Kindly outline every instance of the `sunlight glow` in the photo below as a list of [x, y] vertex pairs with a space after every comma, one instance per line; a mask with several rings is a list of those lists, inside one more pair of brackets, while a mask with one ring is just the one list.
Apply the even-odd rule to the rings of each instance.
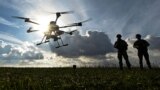
[[[41, 25], [33, 25], [33, 29], [35, 30], [39, 30], [38, 35], [41, 35], [39, 36], [43, 35], [44, 32], [48, 31], [49, 27], [49, 25], [50, 21], [54, 21], [55, 20], [54, 16], [56, 15], [39, 15], [35, 16], [36, 18], [36, 22], [40, 24]], [[60, 27], [61, 26], [64, 25], [63, 21], [59, 19], [57, 23]]]
[[46, 31], [48, 30], [48, 26], [51, 19], [52, 18], [46, 17], [48, 16], [43, 16], [39, 15], [39, 17], [37, 14], [36, 19], [36, 21], [41, 25], [34, 25], [34, 27], [33, 28], [37, 30], [40, 30], [39, 35], [41, 33], [42, 34]]

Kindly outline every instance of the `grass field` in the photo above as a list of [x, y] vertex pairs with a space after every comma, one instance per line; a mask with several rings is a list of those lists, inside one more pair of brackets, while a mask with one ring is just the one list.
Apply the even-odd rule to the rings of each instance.
[[141, 70], [139, 68], [135, 68], [131, 70], [123, 69], [125, 70], [121, 71], [117, 68], [78, 68], [74, 70], [73, 68], [0, 68], [0, 90], [60, 90], [89, 90], [138, 90], [160, 90], [160, 69], [155, 69], [151, 70], [147, 69]]

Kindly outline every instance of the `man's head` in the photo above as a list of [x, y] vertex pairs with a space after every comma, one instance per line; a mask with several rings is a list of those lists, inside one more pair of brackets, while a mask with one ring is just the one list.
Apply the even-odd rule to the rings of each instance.
[[139, 39], [141, 39], [141, 35], [140, 34], [136, 34], [136, 38]]
[[121, 39], [122, 35], [121, 37], [121, 34], [117, 34], [116, 38], [117, 36], [117, 39]]

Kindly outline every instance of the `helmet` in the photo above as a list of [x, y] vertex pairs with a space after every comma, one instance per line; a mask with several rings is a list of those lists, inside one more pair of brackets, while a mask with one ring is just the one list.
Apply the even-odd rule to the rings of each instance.
[[117, 34], [117, 38], [121, 38], [122, 37], [121, 34]]
[[141, 38], [141, 35], [140, 34], [136, 34], [136, 38]]

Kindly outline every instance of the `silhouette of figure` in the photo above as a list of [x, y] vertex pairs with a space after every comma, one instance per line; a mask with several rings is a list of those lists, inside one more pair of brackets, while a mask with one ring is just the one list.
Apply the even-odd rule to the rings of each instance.
[[136, 48], [137, 48], [138, 52], [139, 61], [140, 67], [142, 70], [143, 68], [143, 62], [142, 59], [143, 61], [143, 56], [144, 56], [147, 64], [150, 69], [151, 69], [151, 65], [149, 60], [148, 47], [150, 44], [145, 40], [141, 39], [141, 35], [140, 34], [136, 34], [137, 41], [134, 43], [133, 47]]
[[127, 50], [128, 48], [127, 49], [128, 45], [125, 41], [120, 38], [123, 37], [119, 34], [117, 34], [117, 40], [114, 45], [115, 48], [118, 49], [118, 54], [119, 64], [121, 71], [123, 69], [122, 56], [125, 60], [128, 68], [131, 69], [131, 65], [128, 58]]

